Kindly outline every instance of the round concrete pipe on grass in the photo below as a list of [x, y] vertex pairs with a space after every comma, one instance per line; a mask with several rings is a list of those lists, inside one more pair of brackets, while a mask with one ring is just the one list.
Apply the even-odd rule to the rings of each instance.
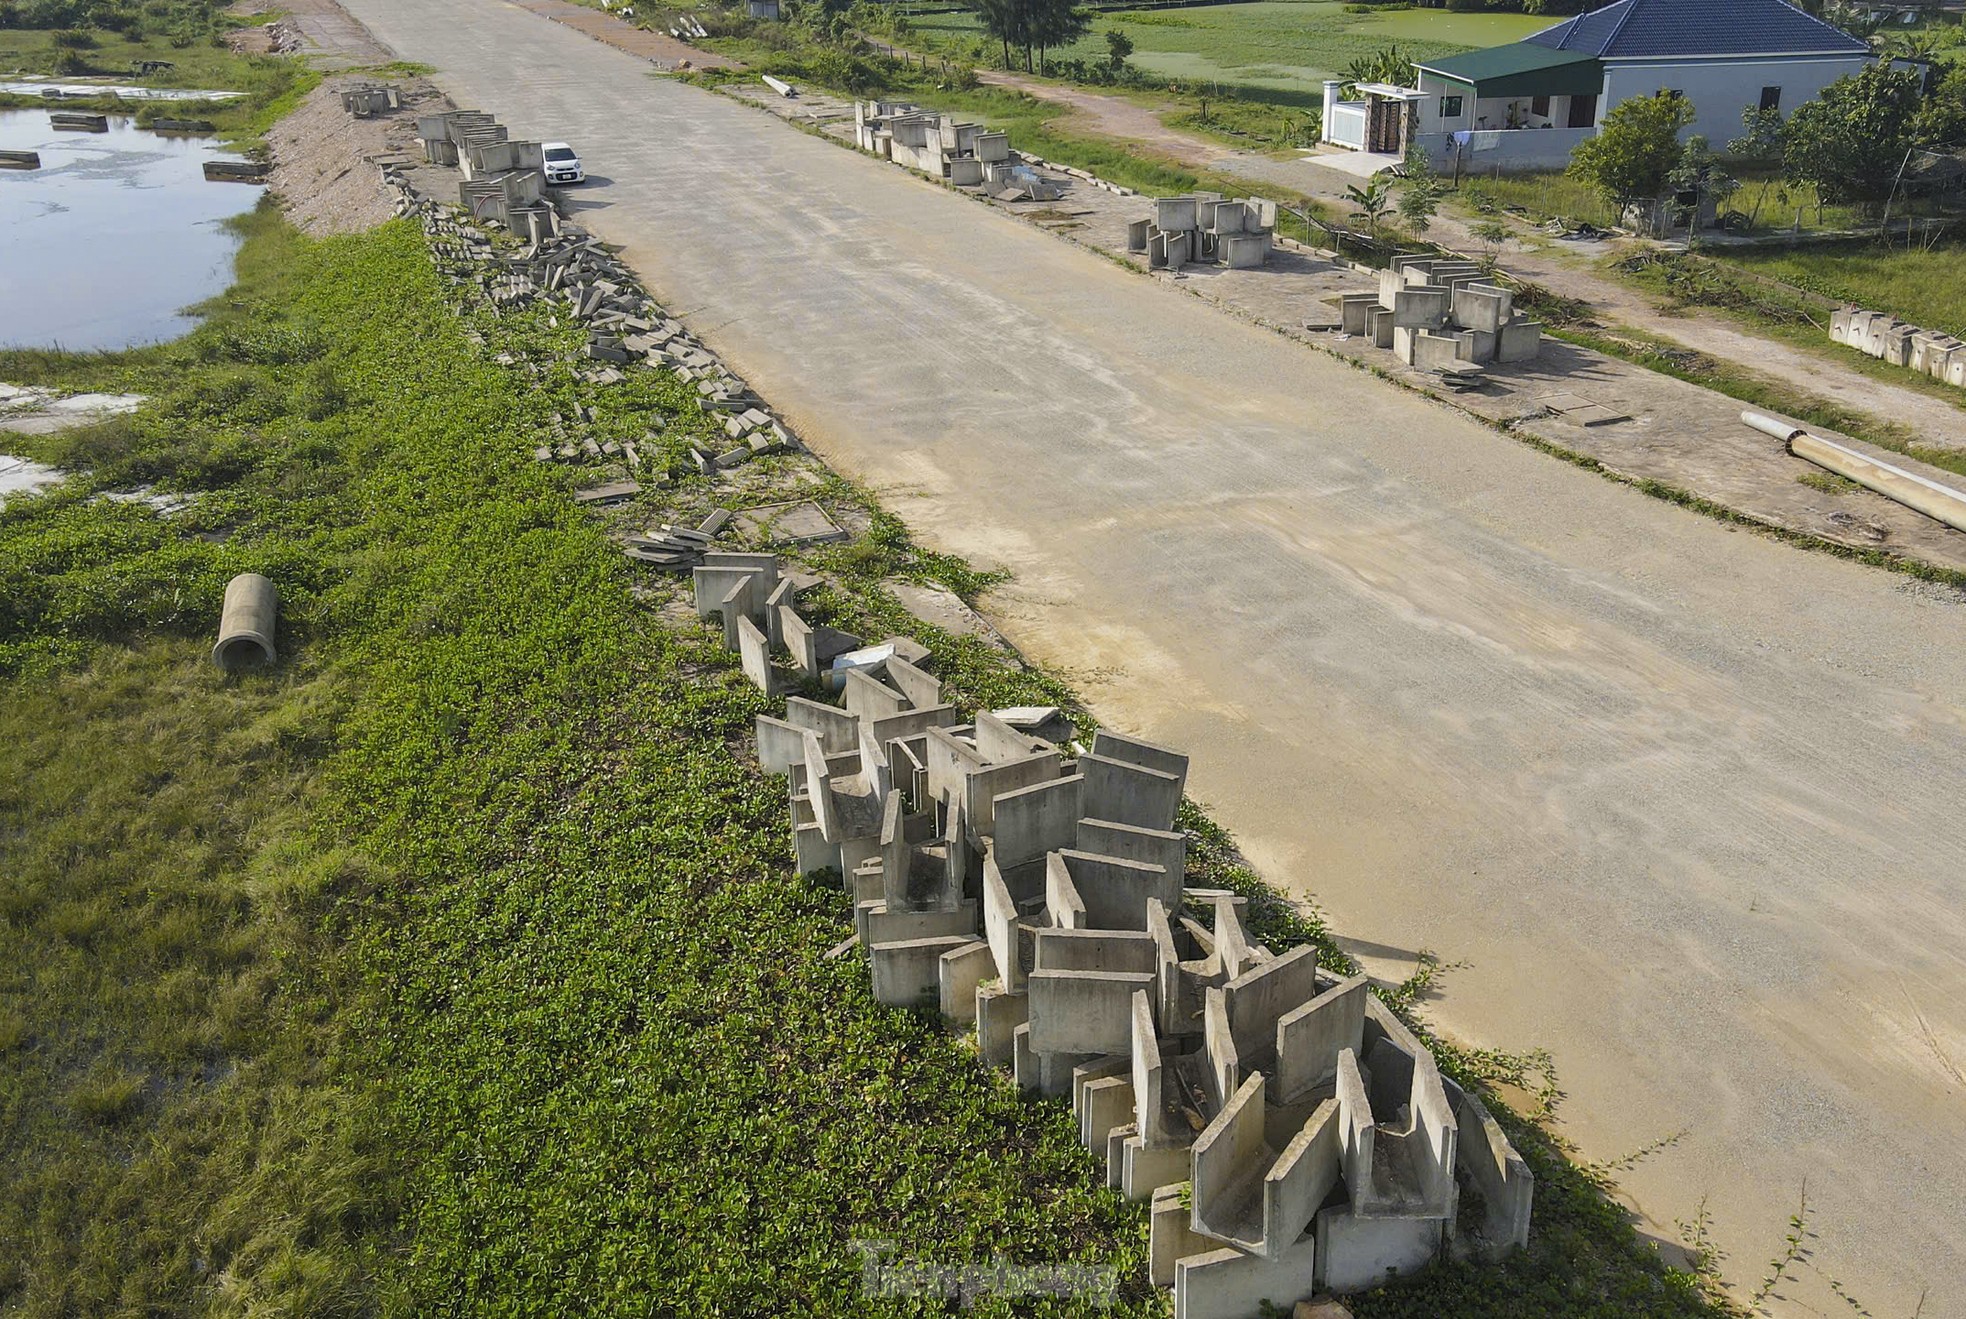
[[226, 590], [218, 639], [212, 652], [214, 664], [228, 672], [242, 667], [269, 666], [277, 659], [274, 640], [278, 597], [277, 589], [269, 579], [257, 573], [244, 573], [232, 579]]
[[1740, 415], [1745, 424], [1784, 441], [1789, 452], [1958, 530], [1966, 531], [1966, 493], [1810, 433], [1805, 430], [1757, 413], [1745, 412]]

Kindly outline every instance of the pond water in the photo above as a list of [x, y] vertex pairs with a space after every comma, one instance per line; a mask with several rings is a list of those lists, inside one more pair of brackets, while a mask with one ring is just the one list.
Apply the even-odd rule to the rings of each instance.
[[137, 129], [128, 117], [111, 116], [107, 134], [54, 131], [44, 110], [0, 110], [0, 148], [37, 151], [43, 163], [37, 171], [0, 171], [0, 346], [60, 347], [81, 350], [120, 348], [179, 337], [196, 323], [182, 311], [229, 286], [238, 239], [223, 222], [254, 207], [262, 189], [255, 185], [205, 182], [201, 163], [223, 155], [214, 139], [161, 136]]

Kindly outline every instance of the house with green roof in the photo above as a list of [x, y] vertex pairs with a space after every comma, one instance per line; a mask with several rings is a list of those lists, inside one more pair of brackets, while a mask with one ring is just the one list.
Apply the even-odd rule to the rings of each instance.
[[1523, 169], [1561, 166], [1619, 101], [1671, 89], [1688, 97], [1697, 117], [1690, 129], [1720, 146], [1741, 133], [1744, 108], [1786, 110], [1815, 97], [1836, 78], [1859, 71], [1872, 57], [1867, 44], [1781, 0], [1619, 0], [1507, 45], [1416, 62], [1415, 86], [1360, 85], [1356, 101], [1339, 99], [1340, 83], [1326, 82], [1324, 140], [1360, 152], [1400, 155], [1411, 145], [1428, 151], [1440, 168], [1455, 160], [1469, 168]]

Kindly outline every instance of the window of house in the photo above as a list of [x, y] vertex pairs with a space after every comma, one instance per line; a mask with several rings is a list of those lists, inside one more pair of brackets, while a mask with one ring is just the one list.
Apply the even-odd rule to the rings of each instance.
[[1532, 115], [1540, 117], [1546, 117], [1550, 114], [1551, 100], [1548, 95], [1532, 97], [1531, 110]]
[[1779, 111], [1782, 87], [1776, 86], [1766, 86], [1761, 89], [1759, 103], [1759, 109], [1764, 112], [1771, 111]]
[[1458, 119], [1463, 113], [1463, 97], [1458, 95], [1442, 96], [1440, 104], [1440, 118], [1445, 119]]

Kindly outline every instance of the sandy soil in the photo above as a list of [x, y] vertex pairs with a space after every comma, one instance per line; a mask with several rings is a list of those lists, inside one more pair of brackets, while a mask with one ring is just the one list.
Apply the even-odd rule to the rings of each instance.
[[440, 92], [422, 80], [396, 80], [405, 103], [399, 111], [369, 119], [356, 119], [343, 108], [339, 99], [342, 88], [368, 79], [337, 77], [327, 79], [267, 135], [275, 163], [270, 186], [295, 225], [307, 234], [320, 235], [367, 230], [392, 218], [394, 200], [380, 185], [378, 163], [383, 157], [422, 159], [414, 134], [416, 115], [449, 107]]

